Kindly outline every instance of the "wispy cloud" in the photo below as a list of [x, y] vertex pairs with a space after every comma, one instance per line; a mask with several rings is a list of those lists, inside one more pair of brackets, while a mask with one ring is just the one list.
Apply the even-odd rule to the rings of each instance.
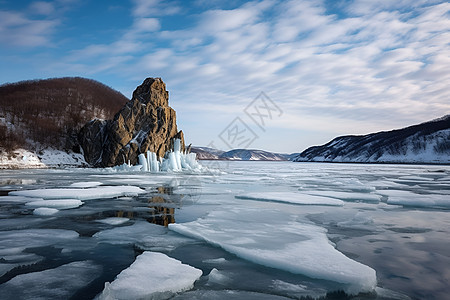
[[7, 46], [14, 46], [31, 47], [42, 46], [50, 43], [50, 36], [54, 31], [59, 22], [58, 20], [32, 19], [21, 13], [6, 11], [0, 11], [0, 43]]

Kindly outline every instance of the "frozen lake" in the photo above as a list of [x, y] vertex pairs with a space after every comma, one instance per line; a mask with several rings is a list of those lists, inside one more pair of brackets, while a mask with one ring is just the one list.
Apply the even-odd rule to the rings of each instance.
[[205, 162], [201, 164], [221, 171], [198, 174], [122, 172], [104, 169], [28, 170], [0, 170], [0, 294], [3, 299], [84, 299], [129, 299], [147, 297], [159, 299], [299, 299], [303, 297], [347, 299], [344, 293], [360, 295], [356, 299], [445, 299], [450, 293], [450, 166], [336, 164], [278, 162]]

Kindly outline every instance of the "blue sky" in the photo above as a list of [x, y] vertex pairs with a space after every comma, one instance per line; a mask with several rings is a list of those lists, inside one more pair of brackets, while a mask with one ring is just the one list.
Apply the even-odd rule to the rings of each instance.
[[[82, 76], [100, 81], [120, 91], [127, 97], [147, 77], [162, 77], [169, 91], [170, 104], [177, 112], [177, 124], [184, 132], [187, 143], [204, 146], [211, 145], [224, 150], [243, 146], [281, 152], [299, 152], [312, 145], [322, 144], [339, 135], [362, 134], [407, 126], [442, 116], [450, 112], [450, 5], [447, 1], [419, 0], [374, 0], [219, 1], [215, 0], [171, 1], [145, 0], [117, 1], [57, 0], [51, 1], [0, 1], [0, 84], [30, 79], [67, 76]], [[247, 138], [236, 138], [236, 134], [247, 134]]]

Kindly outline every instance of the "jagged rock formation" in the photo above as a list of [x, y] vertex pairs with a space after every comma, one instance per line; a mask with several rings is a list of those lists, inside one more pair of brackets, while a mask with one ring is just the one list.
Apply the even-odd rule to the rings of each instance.
[[369, 162], [414, 163], [450, 163], [450, 114], [441, 118], [424, 123], [396, 130], [385, 132], [381, 132], [360, 136], [344, 136], [336, 138], [324, 145], [311, 147], [302, 152], [293, 161], [347, 162]]
[[149, 150], [156, 153], [159, 157], [163, 157], [166, 152], [172, 148], [173, 138], [180, 138], [184, 150], [184, 139], [183, 132], [177, 130], [176, 119], [176, 112], [168, 104], [168, 93], [164, 82], [159, 78], [147, 78], [133, 93], [132, 99], [110, 120], [105, 121], [96, 119], [89, 122], [79, 132], [79, 142], [83, 150], [86, 161], [94, 166], [103, 167], [118, 165], [129, 161], [133, 164], [137, 163], [138, 155]]

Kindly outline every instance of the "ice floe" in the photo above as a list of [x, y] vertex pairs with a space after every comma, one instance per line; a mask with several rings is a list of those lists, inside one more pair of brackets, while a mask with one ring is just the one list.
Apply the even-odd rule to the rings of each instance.
[[[188, 236], [204, 240], [240, 257], [258, 264], [287, 271], [296, 274], [302, 274], [312, 278], [323, 279], [342, 283], [346, 292], [354, 294], [361, 292], [373, 291], [377, 283], [375, 271], [369, 267], [353, 260], [336, 250], [328, 239], [324, 228], [310, 224], [296, 222], [284, 214], [260, 209], [240, 208], [231, 208], [225, 211], [214, 211], [204, 218], [191, 222], [179, 224], [169, 224], [170, 229]], [[269, 224], [266, 219], [272, 219]]]
[[17, 191], [10, 192], [9, 195], [14, 196], [21, 196], [33, 198], [54, 199], [76, 199], [81, 200], [102, 199], [118, 197], [125, 196], [136, 196], [140, 194], [145, 193], [145, 190], [135, 186], [101, 186], [97, 187], [83, 189], [67, 188], [40, 189]]
[[418, 207], [441, 208], [450, 208], [450, 195], [438, 194], [418, 194], [410, 191], [402, 190], [383, 190], [378, 192], [383, 195], [388, 197], [387, 202], [388, 204], [408, 206]]
[[336, 206], [340, 206], [344, 205], [344, 202], [340, 200], [328, 197], [318, 196], [292, 192], [257, 192], [253, 193], [249, 193], [241, 194], [234, 197], [241, 199], [262, 201], [277, 202], [292, 204], [303, 205], [319, 205]]
[[215, 268], [213, 268], [210, 272], [208, 276], [208, 284], [215, 284], [224, 285], [228, 284], [231, 280], [225, 273]]
[[217, 258], [215, 259], [206, 259], [202, 261], [203, 263], [212, 264], [222, 264], [227, 262], [228, 261], [224, 258]]
[[109, 217], [111, 218], [101, 219], [96, 221], [98, 222], [111, 225], [120, 225], [129, 221], [130, 220], [129, 218], [119, 217]]
[[33, 214], [41, 216], [50, 216], [56, 214], [59, 210], [55, 208], [42, 207], [34, 209]]
[[68, 299], [76, 293], [81, 288], [86, 286], [101, 274], [102, 268], [91, 261], [79, 261], [66, 264], [56, 268], [32, 273], [18, 275], [7, 282], [0, 285], [0, 295], [5, 299]]
[[116, 299], [163, 299], [168, 298], [176, 293], [188, 290], [192, 288], [195, 281], [202, 276], [202, 271], [179, 261], [161, 253], [147, 251], [138, 256], [131, 266], [120, 273], [112, 283], [105, 283], [105, 287], [102, 293], [98, 298], [99, 300]]
[[[30, 198], [29, 197], [21, 196], [1, 196], [0, 198], [0, 202], [4, 202], [19, 203], [23, 203], [30, 202]], [[34, 198], [33, 201], [36, 200], [36, 201], [41, 200], [45, 200], [42, 198]]]
[[102, 242], [113, 244], [132, 244], [144, 250], [172, 250], [177, 247], [184, 244], [191, 243], [192, 239], [179, 235], [170, 231], [165, 227], [144, 221], [138, 221], [133, 224], [128, 226], [123, 226], [105, 230], [96, 233], [93, 237]]
[[75, 188], [89, 188], [98, 186], [102, 185], [102, 182], [92, 181], [88, 181], [90, 182], [77, 182], [70, 184], [70, 187]]
[[75, 199], [65, 199], [63, 200], [41, 200], [28, 202], [25, 204], [26, 206], [35, 207], [49, 208], [60, 209], [69, 209], [76, 208], [84, 204], [83, 203], [83, 202], [79, 200]]
[[375, 194], [369, 193], [353, 192], [331, 191], [303, 191], [301, 192], [310, 195], [322, 196], [327, 197], [344, 200], [345, 201], [353, 201], [368, 202], [377, 203], [381, 200], [382, 196]]

